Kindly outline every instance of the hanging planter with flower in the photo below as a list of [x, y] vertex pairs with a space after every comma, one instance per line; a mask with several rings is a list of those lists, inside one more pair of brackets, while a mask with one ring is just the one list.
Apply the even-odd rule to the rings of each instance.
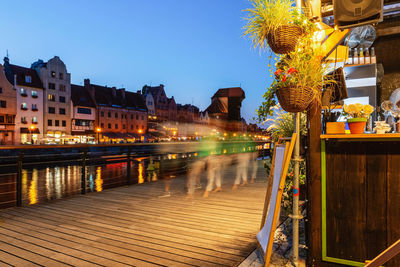
[[294, 51], [297, 43], [300, 36], [309, 31], [312, 25], [303, 14], [299, 14], [297, 8], [293, 5], [293, 1], [289, 0], [250, 0], [253, 6], [252, 8], [246, 10], [249, 14], [247, 18], [248, 22], [245, 28], [245, 35], [249, 35], [252, 40], [255, 47], [264, 48], [269, 47], [276, 54], [286, 54]]

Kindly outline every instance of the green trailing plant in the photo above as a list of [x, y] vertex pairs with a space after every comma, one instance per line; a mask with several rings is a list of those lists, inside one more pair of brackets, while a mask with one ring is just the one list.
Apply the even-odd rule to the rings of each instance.
[[[275, 116], [269, 118], [264, 122], [271, 124], [266, 130], [271, 133], [271, 139], [276, 142], [281, 137], [291, 137], [294, 131], [294, 114], [285, 112], [278, 106], [274, 106], [272, 110], [274, 110]], [[306, 117], [306, 113], [301, 113], [300, 118], [300, 134], [305, 137], [307, 134]]]

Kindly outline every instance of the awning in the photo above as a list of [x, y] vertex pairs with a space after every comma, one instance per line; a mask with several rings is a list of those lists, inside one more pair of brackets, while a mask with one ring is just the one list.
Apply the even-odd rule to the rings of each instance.
[[35, 127], [35, 129], [34, 130], [30, 130], [30, 129], [25, 127], [21, 127], [20, 129], [20, 133], [23, 134], [40, 134], [40, 133], [39, 129]]

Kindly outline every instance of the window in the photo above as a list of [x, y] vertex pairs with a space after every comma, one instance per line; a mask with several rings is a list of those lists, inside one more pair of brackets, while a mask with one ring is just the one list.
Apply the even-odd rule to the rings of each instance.
[[32, 104], [32, 109], [33, 111], [37, 111], [38, 110], [37, 105], [38, 104]]
[[108, 112], [108, 116], [110, 119], [111, 115], [111, 112]]
[[118, 124], [115, 124], [115, 129], [118, 129]]
[[51, 77], [54, 78], [56, 77], [56, 72], [55, 71], [51, 71]]
[[6, 108], [6, 101], [2, 100], [0, 100], [0, 107], [2, 108]]
[[21, 87], [20, 92], [22, 96], [27, 96], [27, 92], [26, 89], [22, 88]]
[[64, 120], [62, 120], [62, 127], [66, 127], [66, 121]]
[[59, 108], [59, 114], [65, 115], [66, 113], [65, 108]]
[[0, 116], [0, 123], [4, 123], [5, 119], [4, 121], [4, 116]]
[[125, 124], [122, 125], [124, 130], [125, 128], [126, 130], [126, 125]]
[[8, 115], [6, 116], [7, 120], [7, 123], [14, 123], [14, 116], [10, 116]]
[[131, 114], [131, 119], [133, 119], [133, 114]]
[[130, 128], [131, 128], [132, 131], [133, 129], [133, 125], [132, 124]]
[[118, 113], [115, 113], [115, 118], [118, 118]]
[[101, 115], [101, 117], [104, 117], [104, 112], [102, 110]]
[[139, 115], [137, 113], [136, 115], [136, 120], [140, 119], [139, 118]]
[[66, 91], [65, 87], [66, 89], [65, 85], [61, 84], [59, 85], [59, 89], [61, 92], [65, 92]]
[[27, 122], [27, 121], [26, 117], [21, 117], [21, 123], [22, 123], [26, 124]]
[[55, 126], [59, 126], [59, 120], [55, 120]]
[[53, 114], [55, 114], [55, 108], [53, 107], [49, 107], [48, 109], [48, 113]]
[[55, 95], [51, 94], [48, 94], [48, 99], [49, 101], [53, 101], [54, 103], [55, 99]]
[[142, 115], [141, 118], [141, 120], [144, 120], [144, 115]]
[[48, 83], [48, 89], [56, 90], [55, 89], [55, 83]]
[[27, 110], [28, 108], [27, 107], [27, 103], [21, 103], [21, 109], [23, 110]]
[[48, 120], [48, 126], [52, 126], [52, 120]]
[[0, 87], [0, 93], [2, 93], [2, 87]]
[[37, 122], [37, 117], [32, 117], [32, 123], [37, 123], [38, 121]]
[[65, 96], [59, 96], [59, 102], [64, 103], [65, 103], [66, 99]]
[[108, 127], [110, 130], [111, 128], [111, 124], [109, 122]]
[[25, 75], [25, 82], [27, 83], [31, 83], [31, 76]]
[[104, 123], [101, 123], [101, 128], [104, 128]]
[[[84, 114], [89, 114], [90, 116], [91, 112], [91, 109], [87, 108], [78, 108], [77, 111], [77, 113]], [[104, 113], [103, 114], [104, 116]]]
[[59, 73], [59, 79], [62, 80], [63, 78], [63, 73]]
[[35, 90], [31, 91], [31, 95], [33, 98], [37, 98], [38, 96], [37, 91], [33, 91]]
[[138, 125], [136, 125], [136, 129], [138, 129]]

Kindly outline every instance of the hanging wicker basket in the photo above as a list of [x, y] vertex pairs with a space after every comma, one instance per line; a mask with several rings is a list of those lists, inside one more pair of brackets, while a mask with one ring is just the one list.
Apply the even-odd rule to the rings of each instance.
[[286, 54], [295, 50], [296, 45], [299, 37], [303, 34], [302, 28], [296, 25], [287, 24], [289, 25], [283, 25], [278, 27], [267, 35], [267, 42], [272, 51], [277, 54]]
[[276, 93], [279, 102], [281, 106], [285, 111], [294, 113], [303, 111], [307, 109], [314, 98], [314, 91], [308, 87], [303, 87], [290, 86], [286, 87], [283, 87], [277, 90]]

